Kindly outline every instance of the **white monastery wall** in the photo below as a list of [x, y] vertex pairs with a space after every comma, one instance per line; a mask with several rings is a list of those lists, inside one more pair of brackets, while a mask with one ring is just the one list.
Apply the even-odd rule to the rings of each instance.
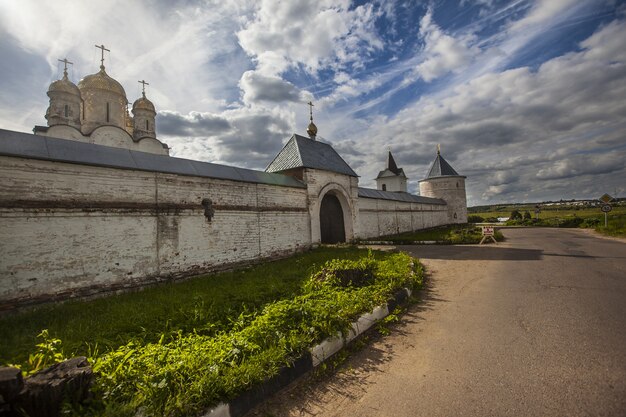
[[436, 205], [368, 198], [360, 198], [358, 202], [359, 220], [357, 237], [362, 239], [380, 236], [390, 235], [427, 228], [447, 224], [448, 211], [446, 205]]
[[[149, 172], [99, 167], [0, 156], [0, 254], [0, 307], [7, 308], [27, 301], [31, 303], [54, 298], [65, 298], [127, 288], [222, 268], [231, 264], [278, 256], [306, 248], [310, 245], [310, 222], [306, 206], [306, 189]], [[210, 222], [206, 219], [201, 201], [206, 198], [212, 199], [215, 214]]]
[[[320, 242], [320, 207], [322, 199], [328, 192], [336, 195], [342, 204], [347, 239], [377, 237], [450, 223], [447, 205], [416, 203], [358, 197], [358, 178], [320, 170], [304, 169], [303, 176], [308, 188], [287, 187], [210, 178], [75, 164], [5, 156], [0, 157], [0, 310], [12, 308], [19, 305], [127, 289], [229, 267], [233, 265], [282, 256], [310, 247]], [[202, 199], [211, 199], [214, 215], [210, 221], [206, 217]]]

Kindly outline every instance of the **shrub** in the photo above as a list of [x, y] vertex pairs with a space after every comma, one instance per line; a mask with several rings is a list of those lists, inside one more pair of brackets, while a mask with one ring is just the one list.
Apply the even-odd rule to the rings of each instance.
[[327, 262], [304, 283], [302, 293], [292, 298], [269, 303], [259, 312], [241, 314], [231, 329], [212, 336], [193, 333], [164, 336], [156, 343], [146, 343], [136, 340], [92, 360], [98, 376], [94, 384], [107, 414], [114, 415], [134, 415], [138, 409], [142, 415], [161, 415], [174, 416], [191, 415], [220, 401], [228, 401], [252, 386], [277, 374], [280, 368], [294, 362], [311, 345], [341, 331], [347, 331], [352, 321], [362, 314], [385, 302], [394, 292], [403, 287], [415, 288], [421, 286], [422, 274], [410, 256], [402, 253], [392, 255], [382, 261], [375, 260], [371, 255], [355, 261], [335, 260]]
[[484, 218], [478, 215], [469, 215], [468, 218], [468, 223], [479, 223], [484, 222]]

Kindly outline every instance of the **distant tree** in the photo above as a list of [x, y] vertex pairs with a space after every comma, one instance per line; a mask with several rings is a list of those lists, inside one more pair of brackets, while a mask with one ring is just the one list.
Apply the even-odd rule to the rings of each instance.
[[522, 214], [516, 209], [512, 211], [510, 216], [510, 220], [521, 220], [522, 218]]
[[532, 217], [529, 211], [527, 209], [524, 213], [523, 218], [524, 220], [528, 220], [533, 218]]

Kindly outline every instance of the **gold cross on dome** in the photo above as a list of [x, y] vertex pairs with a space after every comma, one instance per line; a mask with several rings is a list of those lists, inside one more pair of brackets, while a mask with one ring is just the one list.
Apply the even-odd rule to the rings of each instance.
[[142, 84], [142, 94], [145, 98], [145, 86], [150, 84], [144, 81], [146, 80], [141, 80], [137, 82]]
[[307, 104], [309, 105], [310, 109], [310, 121], [313, 122], [312, 111], [312, 109], [314, 105], [311, 100]]
[[103, 63], [104, 61], [104, 51], [106, 51], [110, 52], [109, 48], [108, 50], [103, 44], [99, 46], [97, 45], [95, 45], [95, 47], [101, 49], [101, 67], [104, 67]]

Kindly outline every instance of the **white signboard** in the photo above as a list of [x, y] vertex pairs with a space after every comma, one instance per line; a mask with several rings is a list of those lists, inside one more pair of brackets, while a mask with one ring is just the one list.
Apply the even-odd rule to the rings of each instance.
[[494, 243], [498, 243], [497, 242], [494, 236], [495, 232], [495, 227], [491, 226], [483, 226], [482, 228], [482, 232], [483, 236], [479, 244], [482, 244], [488, 239], [492, 240]]

